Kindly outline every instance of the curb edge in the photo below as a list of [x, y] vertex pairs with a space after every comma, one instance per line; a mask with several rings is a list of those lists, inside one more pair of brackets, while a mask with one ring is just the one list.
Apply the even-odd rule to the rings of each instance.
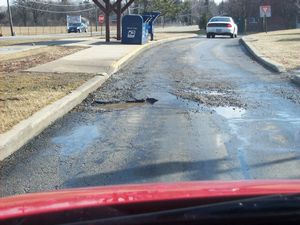
[[244, 37], [240, 39], [240, 42], [248, 51], [257, 61], [269, 69], [276, 72], [281, 73], [286, 72], [286, 70], [284, 66], [267, 58], [263, 55], [259, 53], [258, 52], [250, 43], [246, 41]]

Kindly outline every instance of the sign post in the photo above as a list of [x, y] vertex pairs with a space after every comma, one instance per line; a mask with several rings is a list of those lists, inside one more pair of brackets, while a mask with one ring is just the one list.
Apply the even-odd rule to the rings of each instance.
[[260, 6], [260, 17], [263, 18], [263, 24], [264, 30], [267, 34], [267, 18], [270, 17], [271, 17], [271, 6], [269, 5], [262, 5], [264, 6]]
[[102, 15], [101, 14], [98, 18], [99, 23], [101, 28], [101, 35], [102, 37], [103, 26], [105, 19], [106, 18]]

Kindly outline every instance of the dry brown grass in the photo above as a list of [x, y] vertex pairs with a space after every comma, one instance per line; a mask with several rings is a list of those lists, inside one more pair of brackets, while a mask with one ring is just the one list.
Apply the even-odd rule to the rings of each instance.
[[0, 87], [0, 134], [8, 130], [22, 120], [27, 118], [40, 109], [45, 106], [63, 97], [78, 87], [90, 78], [91, 78], [91, 75], [83, 74], [60, 74], [22, 73], [19, 72], [11, 74], [0, 74], [0, 78], [1, 82]]
[[248, 41], [261, 53], [272, 60], [282, 64], [289, 70], [300, 69], [300, 29], [293, 29], [291, 30], [278, 31], [272, 32], [255, 34], [247, 36], [246, 39]]
[[71, 47], [54, 46], [31, 50], [27, 52], [13, 54], [15, 56], [10, 56], [0, 62], [0, 117], [0, 133], [7, 131], [22, 120], [27, 118], [45, 106], [63, 97], [92, 77], [92, 75], [82, 74], [60, 74], [20, 72], [20, 71], [34, 66], [48, 62], [83, 49], [82, 47]]

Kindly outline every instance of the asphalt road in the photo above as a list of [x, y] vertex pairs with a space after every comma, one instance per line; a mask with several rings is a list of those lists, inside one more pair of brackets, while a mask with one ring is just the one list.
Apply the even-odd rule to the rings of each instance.
[[252, 60], [239, 44], [238, 39], [206, 39], [202, 37], [169, 43], [161, 47], [152, 49], [112, 77], [105, 85], [91, 95], [78, 107], [47, 129], [41, 134], [9, 158], [0, 164], [0, 196], [65, 188], [101, 185], [153, 182], [164, 182], [198, 180], [276, 179], [281, 178], [300, 179], [300, 95], [299, 88], [290, 83], [285, 74], [281, 75], [270, 72]]

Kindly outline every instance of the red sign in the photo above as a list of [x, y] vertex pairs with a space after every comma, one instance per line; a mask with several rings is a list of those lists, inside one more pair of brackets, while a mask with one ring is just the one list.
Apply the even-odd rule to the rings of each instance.
[[262, 5], [264, 6], [260, 6], [260, 17], [271, 17], [271, 6], [269, 5]]
[[269, 6], [262, 6], [263, 11], [266, 13], [268, 12], [269, 8]]
[[102, 15], [100, 15], [98, 19], [100, 24], [103, 24], [105, 19], [106, 18]]

